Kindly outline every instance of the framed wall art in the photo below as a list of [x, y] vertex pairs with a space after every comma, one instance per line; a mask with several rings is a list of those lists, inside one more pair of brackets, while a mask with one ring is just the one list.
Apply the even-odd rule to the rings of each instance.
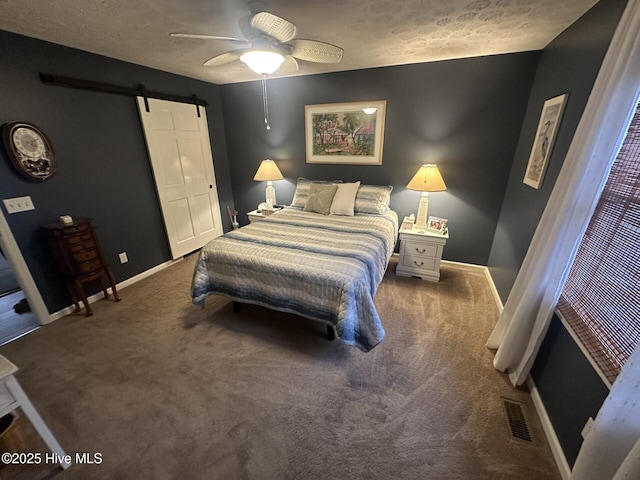
[[333, 164], [372, 165], [382, 165], [382, 159], [386, 106], [386, 101], [363, 102], [311, 105], [305, 106], [306, 163]]
[[541, 116], [538, 125], [523, 182], [524, 183], [538, 190], [542, 183], [554, 142], [562, 116], [568, 95], [569, 94], [563, 94], [556, 97], [549, 99], [544, 103]]

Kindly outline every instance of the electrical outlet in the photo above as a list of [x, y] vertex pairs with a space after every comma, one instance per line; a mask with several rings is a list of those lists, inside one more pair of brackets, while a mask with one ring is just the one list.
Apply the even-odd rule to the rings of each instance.
[[594, 423], [594, 419], [591, 417], [589, 417], [582, 431], [581, 430], [581, 435], [583, 439], [586, 439], [590, 432], [592, 428]]
[[30, 196], [26, 196], [22, 197], [17, 197], [13, 198], [3, 199], [8, 214], [10, 214], [27, 211], [35, 209], [34, 205]]
[[119, 257], [121, 264], [127, 263], [128, 261], [128, 257], [126, 252], [123, 252], [119, 254]]

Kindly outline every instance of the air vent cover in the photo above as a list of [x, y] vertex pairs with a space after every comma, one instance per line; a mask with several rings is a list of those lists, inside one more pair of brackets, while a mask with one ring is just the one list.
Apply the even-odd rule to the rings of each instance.
[[522, 409], [522, 403], [502, 397], [502, 399], [511, 435], [515, 439], [527, 442], [532, 442], [532, 438]]

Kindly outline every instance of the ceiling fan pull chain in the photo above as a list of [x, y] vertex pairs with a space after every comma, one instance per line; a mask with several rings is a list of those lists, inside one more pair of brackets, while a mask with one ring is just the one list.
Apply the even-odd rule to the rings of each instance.
[[265, 126], [266, 130], [270, 130], [271, 128], [269, 124], [268, 105], [267, 88], [267, 75], [262, 73], [262, 84], [263, 102], [264, 116]]

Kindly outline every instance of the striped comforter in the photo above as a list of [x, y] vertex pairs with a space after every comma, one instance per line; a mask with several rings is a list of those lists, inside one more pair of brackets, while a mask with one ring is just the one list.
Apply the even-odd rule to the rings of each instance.
[[204, 307], [205, 298], [212, 294], [221, 294], [239, 302], [257, 304], [271, 309], [292, 313], [333, 326], [337, 337], [347, 344], [369, 351], [384, 339], [385, 333], [373, 300], [395, 247], [398, 229], [398, 219], [395, 212], [389, 211], [383, 215], [357, 215], [353, 217], [329, 216], [287, 208], [264, 219], [216, 238], [203, 247], [195, 267], [192, 284], [192, 302]]

